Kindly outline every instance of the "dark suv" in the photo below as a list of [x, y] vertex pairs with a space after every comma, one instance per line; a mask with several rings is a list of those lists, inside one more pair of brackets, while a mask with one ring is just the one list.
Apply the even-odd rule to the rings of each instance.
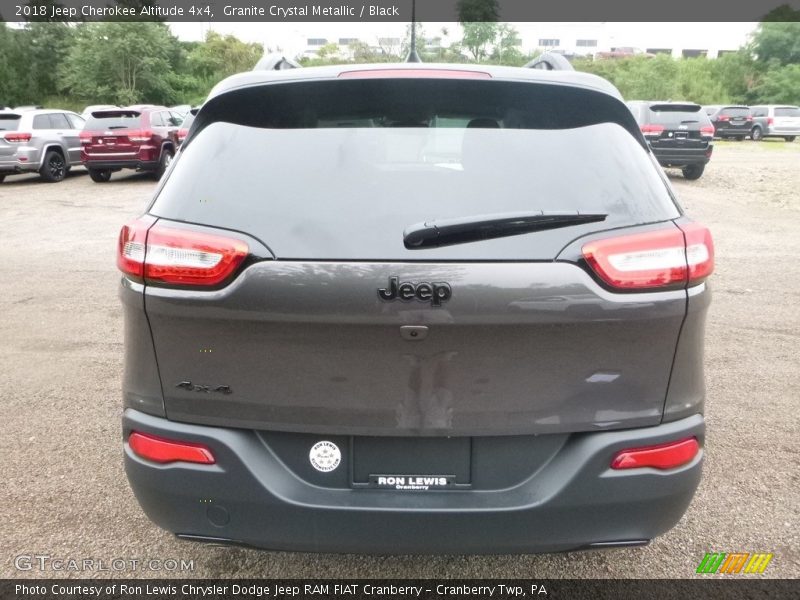
[[700, 105], [690, 103], [676, 102], [632, 101], [628, 105], [635, 117], [657, 160], [663, 167], [679, 167], [686, 179], [695, 180], [701, 177], [713, 151], [714, 127]]
[[81, 146], [81, 160], [94, 182], [108, 182], [113, 171], [128, 169], [152, 172], [159, 179], [168, 167], [178, 147], [177, 133], [183, 117], [164, 107], [146, 105], [117, 109], [104, 110], [92, 112], [80, 136]]
[[213, 89], [148, 209], [120, 232], [117, 256], [125, 318], [125, 352], [123, 438], [126, 472], [139, 503], [152, 521], [186, 539], [292, 550], [391, 553], [513, 553], [641, 545], [675, 525], [686, 509], [700, 480], [704, 438], [703, 339], [714, 250], [708, 229], [686, 218], [637, 124], [615, 88], [599, 77], [576, 73], [490, 66], [385, 64], [250, 73], [229, 78]]
[[750, 135], [753, 119], [750, 108], [746, 106], [706, 106], [704, 109], [710, 120], [714, 128], [715, 136], [723, 139], [734, 138], [740, 142]]

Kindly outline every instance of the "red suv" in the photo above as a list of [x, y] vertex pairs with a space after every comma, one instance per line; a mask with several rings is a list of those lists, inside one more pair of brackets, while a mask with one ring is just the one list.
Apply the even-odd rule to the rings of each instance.
[[183, 118], [165, 107], [148, 105], [140, 105], [120, 109], [102, 110], [91, 113], [80, 136], [81, 146], [81, 161], [95, 182], [108, 182], [112, 172], [126, 168], [152, 172], [157, 178], [161, 177], [169, 165], [178, 146], [177, 133]]

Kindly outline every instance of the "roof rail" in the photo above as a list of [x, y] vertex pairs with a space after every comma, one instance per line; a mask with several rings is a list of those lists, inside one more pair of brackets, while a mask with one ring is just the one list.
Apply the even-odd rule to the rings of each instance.
[[574, 68], [570, 62], [561, 54], [550, 52], [545, 52], [528, 63], [523, 67], [544, 70], [551, 70], [574, 71]]
[[301, 65], [295, 61], [287, 58], [279, 53], [273, 53], [269, 54], [265, 54], [258, 62], [253, 69], [253, 71], [272, 70], [283, 70], [301, 68]]

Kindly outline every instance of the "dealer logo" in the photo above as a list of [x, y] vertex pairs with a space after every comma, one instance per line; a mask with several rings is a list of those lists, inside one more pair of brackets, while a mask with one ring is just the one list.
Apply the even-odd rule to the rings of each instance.
[[313, 467], [320, 472], [330, 472], [336, 469], [339, 465], [341, 461], [341, 452], [337, 445], [329, 441], [320, 441], [313, 445], [309, 453], [309, 459]]

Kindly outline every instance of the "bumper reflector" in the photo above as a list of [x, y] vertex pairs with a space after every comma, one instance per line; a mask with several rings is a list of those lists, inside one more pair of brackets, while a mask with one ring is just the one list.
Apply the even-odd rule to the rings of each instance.
[[132, 451], [142, 458], [159, 463], [186, 462], [204, 464], [215, 464], [215, 459], [210, 449], [202, 444], [171, 440], [137, 432], [132, 432], [127, 440]]
[[692, 437], [678, 441], [659, 445], [627, 449], [617, 453], [611, 463], [611, 469], [628, 469], [649, 467], [659, 469], [672, 469], [690, 462], [700, 450], [700, 446], [696, 438]]

